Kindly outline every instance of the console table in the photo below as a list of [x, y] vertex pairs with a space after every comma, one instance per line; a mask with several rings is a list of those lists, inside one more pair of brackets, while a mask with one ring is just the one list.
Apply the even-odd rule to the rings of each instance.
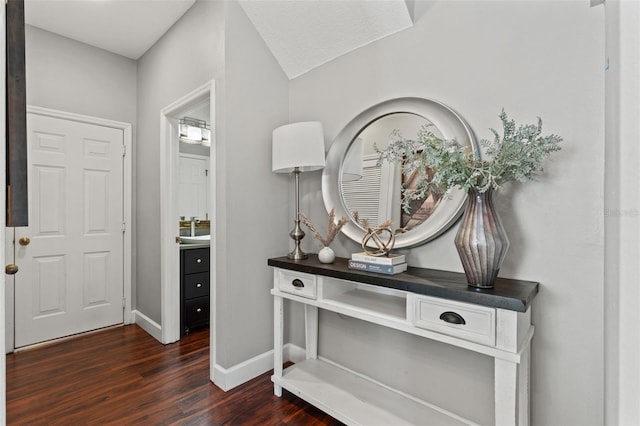
[[[377, 274], [348, 269], [347, 259], [339, 258], [332, 264], [321, 264], [313, 254], [307, 260], [293, 261], [285, 257], [268, 259], [268, 264], [274, 268], [274, 286], [271, 292], [274, 298], [274, 393], [281, 397], [283, 388], [302, 398], [346, 424], [373, 425], [424, 424], [474, 424], [472, 421], [371, 380], [359, 373], [318, 357], [318, 309], [323, 309], [493, 357], [494, 363], [495, 423], [501, 425], [529, 425], [529, 397], [530, 343], [535, 330], [531, 323], [530, 306], [538, 291], [538, 283], [498, 278], [493, 289], [477, 289], [467, 286], [464, 274], [411, 267], [404, 273], [393, 275]], [[285, 299], [303, 304], [305, 308], [305, 360], [283, 370], [283, 304]]]

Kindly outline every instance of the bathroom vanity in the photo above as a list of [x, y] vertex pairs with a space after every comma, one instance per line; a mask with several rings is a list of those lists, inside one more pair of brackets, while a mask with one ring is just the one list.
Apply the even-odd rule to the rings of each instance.
[[181, 244], [180, 251], [180, 332], [182, 337], [188, 333], [190, 329], [197, 327], [209, 325], [210, 293], [210, 251], [209, 244]]
[[[344, 423], [362, 425], [385, 424], [414, 424], [418, 425], [475, 424], [470, 420], [370, 379], [359, 372], [350, 370], [318, 355], [318, 310], [322, 309], [440, 342], [457, 349], [473, 351], [494, 358], [494, 374], [495, 424], [527, 425], [529, 421], [529, 407], [530, 345], [534, 330], [531, 320], [530, 306], [538, 291], [538, 283], [498, 278], [493, 289], [478, 289], [467, 286], [464, 274], [411, 267], [404, 274], [384, 275], [352, 270], [347, 267], [347, 259], [339, 258], [332, 264], [321, 264], [313, 254], [307, 260], [293, 261], [285, 257], [268, 259], [268, 264], [274, 268], [274, 285], [271, 293], [274, 299], [274, 394], [281, 396], [283, 388], [306, 400]], [[303, 304], [305, 311], [305, 360], [283, 370], [283, 300]]]

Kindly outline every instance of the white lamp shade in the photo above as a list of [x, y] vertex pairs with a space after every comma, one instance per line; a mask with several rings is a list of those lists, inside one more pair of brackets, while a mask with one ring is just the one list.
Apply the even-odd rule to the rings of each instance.
[[272, 171], [278, 173], [288, 173], [292, 171], [297, 167], [303, 172], [318, 170], [324, 168], [325, 164], [324, 137], [322, 125], [320, 122], [301, 122], [285, 125], [277, 128], [273, 131], [272, 144]]
[[342, 168], [342, 181], [355, 181], [362, 178], [363, 170], [363, 164], [364, 144], [362, 138], [358, 137], [351, 144], [345, 156]]

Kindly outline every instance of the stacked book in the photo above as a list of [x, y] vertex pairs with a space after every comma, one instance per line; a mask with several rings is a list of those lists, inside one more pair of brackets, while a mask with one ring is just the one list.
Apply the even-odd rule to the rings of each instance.
[[406, 271], [408, 266], [406, 262], [405, 255], [399, 254], [390, 254], [387, 256], [373, 256], [365, 252], [358, 253], [353, 253], [350, 260], [348, 262], [348, 267], [351, 269], [386, 274], [391, 275], [400, 273]]

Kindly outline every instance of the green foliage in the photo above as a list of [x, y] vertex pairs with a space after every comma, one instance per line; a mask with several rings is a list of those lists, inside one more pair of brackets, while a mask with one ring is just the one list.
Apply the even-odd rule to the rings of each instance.
[[465, 191], [474, 188], [480, 192], [485, 192], [490, 188], [497, 189], [506, 182], [514, 180], [522, 182], [533, 179], [542, 169], [542, 163], [552, 152], [560, 150], [561, 137], [554, 135], [542, 136], [542, 121], [538, 117], [538, 123], [516, 126], [515, 120], [510, 120], [503, 110], [499, 116], [503, 125], [503, 133], [502, 138], [496, 130], [490, 129], [494, 135], [494, 140], [481, 140], [480, 145], [490, 159], [484, 160], [468, 146], [460, 144], [457, 140], [444, 140], [434, 135], [429, 126], [425, 126], [418, 132], [417, 140], [405, 139], [397, 129], [392, 132], [388, 148], [379, 152], [379, 164], [383, 161], [403, 162], [405, 172], [418, 171], [420, 176], [416, 189], [405, 190], [405, 205], [411, 200], [424, 198], [428, 191], [444, 192], [450, 188], [458, 186]]

